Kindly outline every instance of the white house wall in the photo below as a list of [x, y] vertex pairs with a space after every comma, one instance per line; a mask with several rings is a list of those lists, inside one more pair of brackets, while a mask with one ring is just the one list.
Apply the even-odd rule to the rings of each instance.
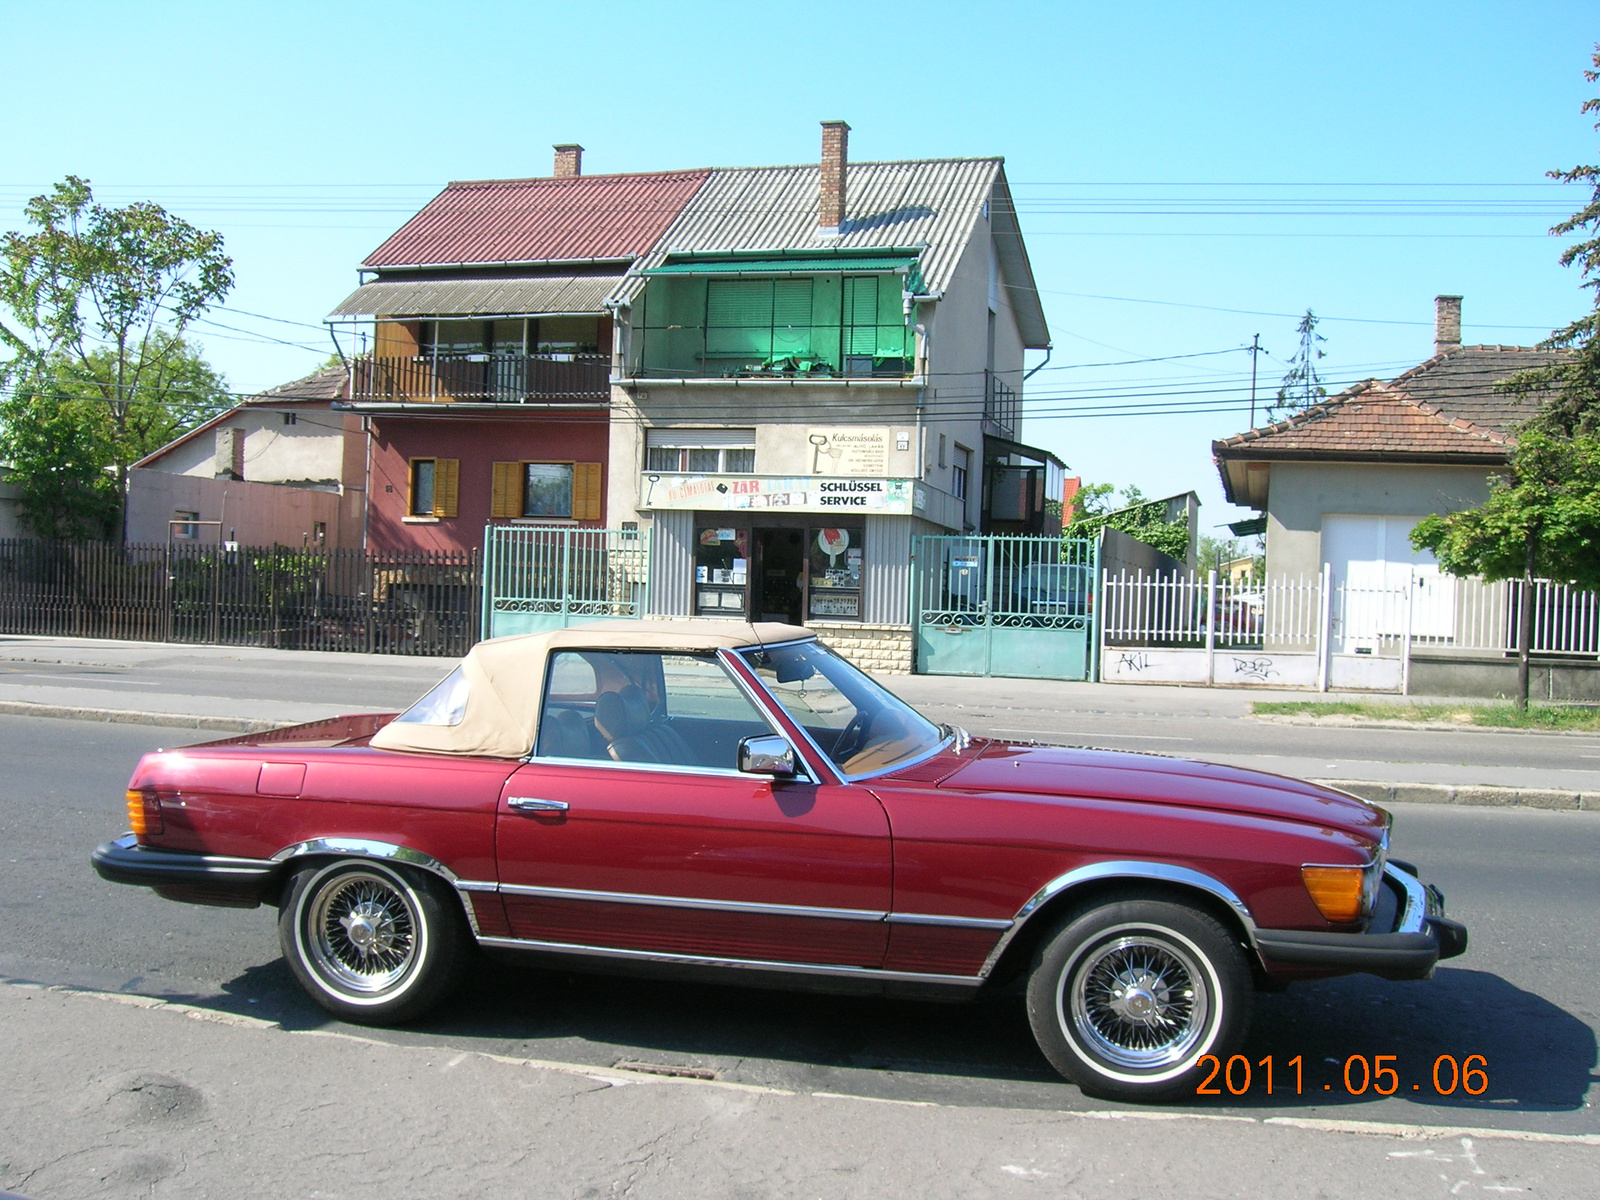
[[1315, 576], [1322, 568], [1322, 522], [1325, 514], [1413, 516], [1456, 511], [1481, 504], [1487, 498], [1489, 472], [1480, 468], [1399, 464], [1273, 463], [1270, 468], [1266, 557], [1272, 574]]
[[298, 410], [294, 424], [285, 424], [282, 411], [244, 409], [164, 453], [144, 469], [204, 478], [215, 478], [217, 435], [229, 428], [245, 429], [245, 480], [255, 482], [313, 484], [335, 489], [340, 483], [345, 451], [344, 416], [327, 410]]

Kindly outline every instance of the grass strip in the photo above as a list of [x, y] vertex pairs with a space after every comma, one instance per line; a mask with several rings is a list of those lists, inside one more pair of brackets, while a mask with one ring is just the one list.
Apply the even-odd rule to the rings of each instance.
[[1290, 701], [1253, 703], [1253, 712], [1260, 715], [1344, 716], [1374, 720], [1437, 723], [1490, 727], [1571, 731], [1600, 731], [1600, 706], [1582, 705], [1533, 704], [1526, 712], [1509, 703], [1417, 705], [1368, 701]]

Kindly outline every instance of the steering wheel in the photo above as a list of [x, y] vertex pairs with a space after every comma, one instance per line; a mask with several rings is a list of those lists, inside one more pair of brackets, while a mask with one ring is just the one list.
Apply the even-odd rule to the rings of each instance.
[[870, 728], [874, 714], [866, 710], [858, 710], [842, 730], [834, 743], [832, 756], [836, 762], [843, 763], [863, 749], [869, 737]]

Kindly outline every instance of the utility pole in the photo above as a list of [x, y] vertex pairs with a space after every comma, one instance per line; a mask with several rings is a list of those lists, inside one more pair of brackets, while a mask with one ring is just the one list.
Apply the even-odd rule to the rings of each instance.
[[1257, 365], [1257, 359], [1261, 349], [1259, 345], [1259, 332], [1253, 336], [1253, 343], [1250, 349], [1252, 360], [1251, 404], [1250, 409], [1250, 428], [1254, 430], [1255, 424]]

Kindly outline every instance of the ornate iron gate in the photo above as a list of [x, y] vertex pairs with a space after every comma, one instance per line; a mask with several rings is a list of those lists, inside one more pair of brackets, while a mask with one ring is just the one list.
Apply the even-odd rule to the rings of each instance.
[[650, 551], [649, 531], [588, 529], [567, 527], [490, 525], [485, 532], [483, 627], [484, 637], [545, 631], [583, 622], [610, 619], [639, 619], [647, 613], [649, 601]]
[[1098, 540], [997, 536], [926, 536], [916, 539], [912, 597], [916, 630], [917, 672], [927, 674], [1024, 677], [1078, 680], [1090, 677], [1092, 646], [1091, 627], [1098, 576]]

